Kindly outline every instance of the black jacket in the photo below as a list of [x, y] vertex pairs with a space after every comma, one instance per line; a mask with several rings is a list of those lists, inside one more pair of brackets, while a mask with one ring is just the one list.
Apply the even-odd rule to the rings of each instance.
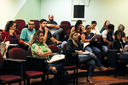
[[[114, 40], [112, 43], [112, 49], [116, 50], [119, 54], [120, 51], [120, 48], [122, 48], [120, 43], [119, 40]], [[125, 44], [124, 45], [123, 41], [121, 41], [121, 42], [123, 46], [123, 49]]]
[[86, 51], [81, 47], [81, 43], [79, 41], [78, 43], [78, 47], [75, 45], [74, 45], [72, 40], [68, 40], [67, 43], [66, 47], [66, 51], [71, 53], [75, 53], [75, 50], [79, 50]]

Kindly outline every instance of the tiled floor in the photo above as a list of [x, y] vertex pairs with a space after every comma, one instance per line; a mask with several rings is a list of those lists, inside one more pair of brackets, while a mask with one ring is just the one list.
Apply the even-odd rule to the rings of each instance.
[[[107, 77], [106, 72], [101, 72], [96, 69], [95, 70], [93, 78], [93, 83], [94, 81], [95, 85], [128, 85], [128, 71], [127, 74], [124, 76], [119, 76], [118, 74], [117, 78], [114, 78], [114, 71], [112, 68], [109, 73], [111, 74], [108, 76]], [[79, 68], [78, 73], [79, 71], [78, 76], [78, 84], [76, 85], [91, 85], [86, 81], [87, 77], [87, 70], [80, 70]], [[73, 71], [68, 71], [68, 75], [65, 76], [64, 81], [64, 85], [73, 85], [72, 80], [73, 82], [72, 75]], [[40, 78], [36, 79], [31, 79], [31, 85], [40, 85]], [[48, 82], [52, 82], [53, 75], [50, 75], [50, 79], [52, 79]], [[17, 82], [16, 84], [12, 84], [14, 85], [18, 85]]]

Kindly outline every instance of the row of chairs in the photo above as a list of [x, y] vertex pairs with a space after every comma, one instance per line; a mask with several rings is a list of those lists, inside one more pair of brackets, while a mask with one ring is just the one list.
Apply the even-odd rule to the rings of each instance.
[[[19, 85], [21, 85], [21, 80], [23, 80], [24, 81], [24, 85], [25, 85], [25, 81], [26, 79], [27, 81], [27, 85], [31, 84], [30, 83], [30, 79], [32, 78], [36, 78], [41, 77], [42, 81], [41, 79], [41, 84], [44, 85], [45, 85], [44, 80], [45, 82], [45, 75], [47, 75], [47, 80], [49, 80], [49, 74], [53, 74], [50, 71], [46, 72], [45, 69], [45, 59], [43, 58], [39, 58], [31, 57], [32, 53], [31, 55], [31, 50], [29, 48], [29, 55], [31, 56], [27, 56], [26, 58], [24, 51], [20, 48], [14, 48], [9, 51], [9, 59], [4, 59], [4, 62], [2, 61], [3, 59], [1, 55], [0, 56], [1, 59], [0, 60], [1, 64], [0, 62], [1, 71], [6, 72], [8, 75], [2, 75], [1, 73], [0, 79], [2, 84], [6, 84], [6, 83], [10, 84], [12, 83], [19, 82]], [[75, 85], [75, 80], [76, 78], [76, 82], [77, 84], [78, 80], [76, 76], [76, 70], [77, 68], [77, 72], [78, 74], [78, 69], [76, 65], [72, 65], [68, 66], [63, 66], [64, 69], [69, 70], [74, 70], [73, 79], [73, 85]], [[59, 51], [58, 47], [57, 47], [54, 45], [50, 45], [49, 47], [52, 51], [56, 52]], [[62, 72], [62, 77], [64, 77], [64, 72]], [[11, 76], [8, 74], [13, 74], [15, 75]], [[7, 69], [3, 70], [3, 68], [4, 67]], [[6, 79], [9, 79], [7, 82]], [[65, 45], [64, 45], [65, 47], [67, 46]], [[53, 47], [54, 49], [54, 50], [52, 49]], [[16, 62], [18, 63], [13, 63]], [[14, 71], [13, 69], [14, 67]], [[63, 80], [63, 78], [61, 79]], [[62, 82], [63, 85], [63, 81]], [[65, 49], [64, 50], [65, 52]], [[8, 63], [9, 62], [11, 63]], [[17, 68], [18, 67], [20, 68]], [[9, 70], [10, 69], [12, 70]]]
[[[69, 21], [63, 21], [60, 23], [60, 27], [64, 30], [64, 35], [66, 35], [68, 30], [71, 28], [71, 25]], [[18, 31], [19, 31], [18, 34], [21, 33], [22, 29], [25, 28], [25, 21], [22, 19], [18, 19], [14, 21], [16, 22]], [[33, 20], [35, 21], [35, 26], [36, 32], [39, 28], [39, 22], [41, 21], [37, 20]], [[16, 31], [17, 31], [17, 30], [16, 29]]]

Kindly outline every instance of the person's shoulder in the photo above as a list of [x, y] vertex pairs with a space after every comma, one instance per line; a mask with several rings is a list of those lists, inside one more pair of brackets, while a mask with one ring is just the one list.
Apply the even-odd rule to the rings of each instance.
[[101, 33], [103, 34], [107, 34], [107, 30], [105, 30]]
[[70, 43], [74, 42], [70, 39], [66, 42]]
[[9, 34], [9, 31], [4, 31], [0, 34]]

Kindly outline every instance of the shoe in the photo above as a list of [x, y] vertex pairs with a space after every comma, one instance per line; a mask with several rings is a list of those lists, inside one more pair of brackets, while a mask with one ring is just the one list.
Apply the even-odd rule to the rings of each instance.
[[92, 81], [92, 83], [89, 82], [91, 81], [87, 79], [87, 80], [91, 85], [95, 85]]
[[108, 71], [110, 69], [102, 66], [98, 69], [101, 71]]

